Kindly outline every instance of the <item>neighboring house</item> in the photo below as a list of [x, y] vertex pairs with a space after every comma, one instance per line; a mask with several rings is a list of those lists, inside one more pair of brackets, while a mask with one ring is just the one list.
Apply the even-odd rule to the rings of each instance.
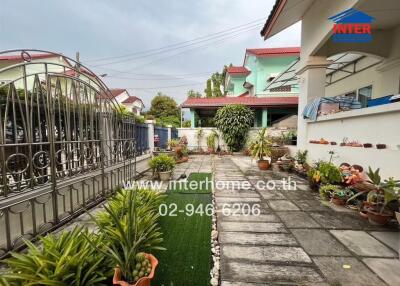
[[106, 95], [102, 94], [101, 99], [106, 98], [114, 99], [117, 103], [124, 106], [131, 112], [132, 112], [138, 116], [140, 116], [143, 109], [145, 107], [141, 99], [135, 96], [131, 96], [127, 90], [125, 89], [116, 88], [114, 89], [110, 89], [110, 94]]
[[[73, 64], [67, 59], [61, 55], [49, 53], [38, 53], [32, 54], [25, 53], [21, 54], [14, 54], [0, 55], [0, 70], [2, 70], [0, 80], [0, 86], [12, 82], [17, 89], [24, 87], [23, 74], [27, 74], [26, 83], [29, 90], [33, 88], [36, 75], [43, 86], [45, 85], [46, 79], [46, 68], [48, 74], [55, 77], [59, 75], [66, 76], [64, 77], [58, 77], [64, 89], [65, 85], [69, 93], [70, 87], [67, 77], [75, 77], [76, 75]], [[83, 82], [92, 83], [96, 82], [99, 86], [103, 85], [97, 79], [95, 74], [82, 67], [79, 76]], [[55, 81], [52, 81], [52, 85], [55, 86]], [[98, 86], [91, 84], [93, 88]]]
[[289, 47], [287, 48], [273, 48], [247, 49], [245, 55], [243, 66], [236, 66], [228, 67], [226, 72], [225, 85], [226, 97], [216, 98], [189, 98], [180, 106], [183, 108], [190, 108], [192, 127], [196, 127], [200, 126], [203, 119], [213, 117], [217, 109], [225, 105], [232, 104], [244, 104], [255, 110], [255, 127], [263, 127], [272, 126], [274, 122], [286, 117], [297, 114], [298, 88], [290, 85], [268, 90], [266, 88], [269, 83], [291, 63], [297, 60], [301, 49], [297, 47]]
[[[400, 93], [400, 1], [379, 1], [379, 6], [375, 0], [312, 1], [314, 0], [277, 0], [275, 5], [269, 16], [261, 33], [264, 38], [268, 39], [296, 22], [301, 21], [301, 52], [299, 61], [289, 66], [269, 84], [268, 89], [291, 85], [299, 86], [299, 105], [298, 115], [302, 114], [305, 107], [319, 98], [339, 96], [358, 100], [361, 104], [361, 109], [351, 110], [325, 115], [319, 115], [316, 120], [305, 119], [299, 115], [298, 126], [298, 148], [308, 150], [310, 161], [329, 158], [328, 152], [332, 150], [336, 152], [337, 163], [344, 162], [380, 169], [384, 179], [390, 176], [399, 177], [400, 145], [400, 134], [398, 124], [400, 120], [400, 102], [391, 101], [392, 96]], [[372, 149], [339, 146], [342, 141], [374, 144]], [[310, 144], [309, 140], [317, 140], [321, 138], [338, 143], [334, 146]], [[357, 24], [361, 29], [350, 32], [347, 27], [353, 27]], [[386, 144], [386, 149], [378, 150], [375, 144]], [[345, 32], [347, 28], [347, 35], [337, 35]]]

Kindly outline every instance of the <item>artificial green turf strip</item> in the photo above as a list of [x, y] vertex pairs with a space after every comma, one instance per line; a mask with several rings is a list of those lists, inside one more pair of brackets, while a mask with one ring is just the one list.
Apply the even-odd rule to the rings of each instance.
[[177, 203], [177, 216], [163, 216], [160, 220], [160, 225], [162, 229], [164, 241], [163, 246], [168, 249], [165, 251], [158, 251], [154, 253], [159, 261], [154, 280], [150, 283], [154, 286], [210, 286], [211, 254], [211, 246], [210, 241], [211, 237], [211, 216], [195, 214], [189, 217], [178, 210], [185, 210], [186, 204], [192, 204], [196, 208], [202, 203], [205, 210], [206, 205], [211, 203], [211, 194], [189, 194], [169, 193], [166, 199], [166, 204], [169, 205], [173, 203]]
[[[199, 194], [203, 193], [206, 194], [211, 193], [212, 185], [211, 183], [212, 177], [210, 173], [192, 173], [188, 176], [186, 184], [182, 183], [180, 185], [179, 181], [175, 181], [175, 187], [172, 183], [172, 188], [168, 190], [170, 191], [168, 192], [189, 193], [195, 193]], [[190, 182], [195, 181], [198, 183], [191, 186]]]

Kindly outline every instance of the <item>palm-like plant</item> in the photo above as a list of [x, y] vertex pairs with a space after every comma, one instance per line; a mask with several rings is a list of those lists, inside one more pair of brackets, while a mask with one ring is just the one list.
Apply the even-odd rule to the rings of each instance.
[[161, 250], [165, 249], [159, 246], [163, 240], [161, 231], [158, 225], [158, 221], [159, 215], [153, 203], [139, 202], [136, 190], [121, 190], [115, 201], [112, 200], [108, 206], [104, 206], [105, 212], [101, 215], [100, 219], [93, 217], [93, 219], [99, 227], [99, 231], [108, 243], [104, 249], [98, 249], [102, 253], [112, 261], [115, 266], [119, 267], [126, 281], [130, 282], [134, 281], [133, 272], [135, 268], [135, 257], [138, 252], [147, 252], [157, 249]]
[[0, 276], [0, 285], [44, 285], [65, 286], [74, 285], [79, 286], [106, 285], [105, 280], [111, 276], [110, 270], [106, 263], [106, 258], [102, 253], [97, 251], [97, 249], [103, 249], [104, 243], [101, 236], [89, 232], [86, 228], [80, 227], [76, 227], [72, 232], [63, 232], [59, 235], [50, 234], [49, 236], [39, 238], [42, 246], [37, 246], [26, 239], [27, 253], [11, 253], [12, 257], [3, 261], [8, 267], [8, 271]]
[[251, 155], [261, 161], [262, 160], [267, 156], [267, 157], [271, 156], [271, 147], [270, 149], [271, 143], [267, 136], [267, 130], [268, 129], [264, 128], [263, 129], [259, 131], [259, 132], [254, 139], [250, 141], [249, 148]]

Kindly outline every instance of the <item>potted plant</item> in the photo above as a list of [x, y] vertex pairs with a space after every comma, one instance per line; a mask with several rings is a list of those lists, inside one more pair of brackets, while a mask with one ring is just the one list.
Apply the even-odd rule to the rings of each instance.
[[218, 139], [219, 141], [219, 136], [216, 130], [212, 130], [212, 132], [208, 135], [206, 141], [207, 139], [207, 144], [209, 154], [210, 153], [215, 153], [215, 146]]
[[266, 170], [268, 169], [270, 164], [268, 160], [263, 158], [271, 156], [270, 141], [268, 140], [266, 132], [267, 130], [266, 128], [262, 128], [251, 142], [249, 146], [249, 150], [250, 150], [253, 157], [259, 160], [257, 162], [260, 170]]
[[384, 225], [388, 223], [393, 216], [395, 210], [399, 208], [398, 195], [400, 188], [400, 182], [391, 178], [382, 182], [379, 173], [379, 169], [373, 171], [369, 167], [368, 177], [369, 175], [370, 181], [376, 188], [369, 192], [367, 196], [367, 203], [364, 209], [368, 218], [371, 223], [376, 224]]
[[329, 161], [330, 162], [323, 161], [319, 161], [315, 163], [314, 167], [310, 168], [307, 174], [310, 186], [314, 190], [318, 190], [320, 184], [334, 184], [341, 183], [342, 179], [341, 174], [339, 168]]
[[168, 146], [170, 150], [174, 150], [176, 153], [178, 149], [181, 149], [180, 142], [178, 139], [172, 139], [168, 141]]
[[175, 164], [175, 159], [170, 156], [163, 154], [161, 154], [157, 156], [152, 158], [149, 163], [151, 169], [159, 176], [160, 180], [165, 181], [167, 181], [171, 179], [172, 173], [173, 168], [174, 170]]
[[102, 236], [107, 243], [103, 249], [96, 248], [102, 253], [115, 265], [113, 281], [113, 285], [129, 286], [133, 285], [138, 286], [145, 286], [150, 285], [150, 280], [154, 277], [155, 269], [158, 263], [157, 259], [152, 255], [144, 251], [163, 249], [162, 247], [158, 246], [162, 241], [160, 229], [158, 225], [158, 207], [161, 196], [155, 193], [146, 192], [148, 195], [140, 193], [147, 190], [120, 190], [114, 198], [106, 205], [104, 205], [104, 211], [92, 218], [99, 228], [99, 235]]

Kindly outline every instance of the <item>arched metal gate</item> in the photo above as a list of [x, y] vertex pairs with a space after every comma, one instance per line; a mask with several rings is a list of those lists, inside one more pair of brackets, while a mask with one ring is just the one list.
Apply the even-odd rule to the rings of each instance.
[[107, 194], [113, 191], [125, 181], [133, 179], [135, 172], [135, 126], [133, 118], [123, 116], [105, 84], [91, 71], [77, 62], [60, 54], [36, 50], [13, 51], [0, 52], [0, 257], [6, 254], [9, 250], [16, 249], [22, 245], [22, 238], [32, 239], [39, 234], [45, 233], [68, 221], [88, 207], [104, 199]]

